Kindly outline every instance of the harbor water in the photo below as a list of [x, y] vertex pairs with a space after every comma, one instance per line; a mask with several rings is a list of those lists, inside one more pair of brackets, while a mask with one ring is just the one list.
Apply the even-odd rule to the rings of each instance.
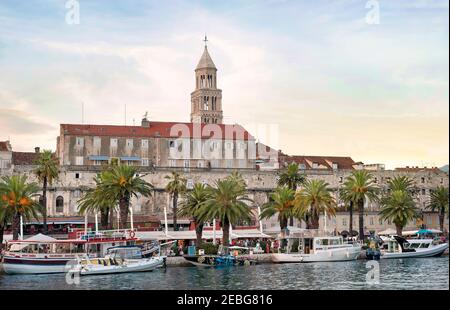
[[41, 275], [12, 275], [0, 274], [0, 290], [16, 289], [21, 290], [41, 289], [46, 290], [60, 289], [101, 290], [122, 290], [126, 289], [135, 290], [152, 290], [156, 289], [169, 290], [185, 290], [238, 289], [263, 290], [267, 289], [284, 290], [356, 290], [365, 289], [388, 290], [406, 290], [422, 289], [449, 290], [449, 256], [444, 256], [437, 258], [401, 259], [383, 260], [379, 261], [379, 284], [366, 280], [366, 276], [369, 270], [366, 265], [367, 261], [361, 260], [346, 262], [322, 263], [287, 264], [263, 264], [255, 266], [211, 268], [195, 267], [169, 267], [151, 272], [80, 277], [80, 284], [67, 284], [65, 274]]

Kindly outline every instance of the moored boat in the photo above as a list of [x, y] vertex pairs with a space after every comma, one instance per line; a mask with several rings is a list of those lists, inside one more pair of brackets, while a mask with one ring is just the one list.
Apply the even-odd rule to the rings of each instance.
[[78, 239], [59, 240], [40, 234], [24, 240], [9, 241], [6, 245], [3, 260], [3, 268], [5, 273], [10, 274], [36, 274], [59, 273], [67, 272], [70, 268], [70, 263], [76, 263], [77, 256], [86, 254], [90, 257], [101, 257], [105, 255], [108, 248], [120, 245], [133, 245], [137, 239], [134, 236], [133, 232], [127, 230], [119, 231], [107, 231], [96, 234], [79, 234]]
[[389, 240], [385, 241], [386, 244], [384, 248], [381, 252], [381, 259], [406, 258], [417, 258], [434, 257], [438, 257], [442, 255], [449, 247], [448, 243], [439, 243], [431, 239], [406, 239], [402, 237], [396, 236], [392, 236]]
[[231, 247], [222, 247], [219, 251], [219, 255], [187, 255], [183, 256], [185, 260], [196, 266], [206, 267], [229, 266], [245, 266], [256, 265], [257, 261], [253, 259], [249, 256], [250, 248], [233, 246]]
[[282, 252], [272, 254], [272, 260], [276, 263], [295, 263], [318, 262], [331, 262], [356, 260], [361, 252], [361, 247], [357, 242], [347, 243], [346, 244], [341, 236], [319, 237], [306, 236], [302, 234], [301, 236], [297, 237], [291, 236], [288, 238], [283, 238], [280, 240], [287, 240], [287, 246], [283, 249], [286, 253], [280, 253]]

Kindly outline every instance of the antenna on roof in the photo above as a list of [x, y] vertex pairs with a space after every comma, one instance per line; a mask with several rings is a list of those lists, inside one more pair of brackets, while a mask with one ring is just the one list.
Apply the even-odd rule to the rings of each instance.
[[81, 113], [82, 118], [81, 121], [83, 125], [84, 123], [84, 102], [82, 101]]
[[126, 126], [127, 125], [126, 121], [127, 117], [127, 108], [125, 103], [124, 106], [124, 113], [125, 111], [124, 116], [124, 125]]

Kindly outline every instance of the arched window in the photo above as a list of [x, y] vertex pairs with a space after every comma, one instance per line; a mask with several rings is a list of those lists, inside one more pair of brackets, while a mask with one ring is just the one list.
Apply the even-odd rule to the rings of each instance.
[[64, 198], [62, 196], [58, 196], [56, 199], [56, 213], [63, 213], [64, 211]]

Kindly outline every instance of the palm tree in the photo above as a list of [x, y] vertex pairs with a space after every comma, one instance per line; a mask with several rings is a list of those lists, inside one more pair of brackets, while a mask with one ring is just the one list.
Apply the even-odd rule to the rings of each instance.
[[177, 214], [178, 200], [179, 194], [185, 193], [186, 189], [186, 179], [176, 172], [172, 172], [171, 175], [168, 175], [164, 177], [169, 180], [169, 182], [166, 186], [166, 190], [170, 195], [172, 199], [173, 205], [173, 219], [174, 231], [178, 231], [177, 220]]
[[100, 221], [102, 229], [108, 230], [112, 228], [112, 221], [108, 218], [113, 215], [114, 206], [118, 203], [112, 199], [108, 196], [104, 195], [102, 191], [102, 185], [105, 172], [104, 171], [94, 178], [95, 184], [96, 182], [96, 187], [85, 190], [86, 194], [78, 201], [79, 205], [79, 213], [82, 214], [91, 213], [95, 213], [100, 212]]
[[[299, 172], [299, 166], [297, 163], [293, 162], [287, 166], [279, 175], [279, 179], [278, 184], [280, 186], [286, 186], [293, 190], [294, 192], [297, 190], [297, 186], [302, 184], [304, 183], [306, 179], [305, 175]], [[293, 221], [294, 219], [291, 215], [289, 222], [289, 226], [293, 226]]]
[[227, 179], [215, 181], [215, 187], [209, 187], [209, 192], [210, 198], [198, 209], [198, 221], [210, 221], [215, 219], [219, 219], [223, 230], [223, 245], [228, 246], [229, 244], [229, 236], [230, 226], [242, 220], [251, 220], [251, 210], [247, 203], [249, 202], [253, 202], [246, 194], [246, 188], [235, 181], [228, 178]]
[[439, 219], [440, 229], [443, 233], [444, 229], [444, 221], [445, 215], [446, 213], [448, 217], [449, 207], [449, 189], [448, 187], [438, 186], [433, 192], [432, 190], [430, 202], [426, 209], [428, 209], [434, 212], [438, 212], [439, 214]]
[[295, 192], [291, 189], [286, 186], [278, 186], [273, 193], [271, 193], [269, 202], [263, 205], [261, 209], [260, 219], [266, 219], [278, 214], [278, 219], [280, 226], [281, 231], [285, 230], [288, 225], [288, 220], [292, 215], [293, 205], [294, 207]]
[[416, 207], [413, 199], [411, 195], [408, 191], [402, 190], [394, 190], [387, 194], [381, 200], [381, 206], [382, 206], [380, 211], [381, 219], [386, 220], [386, 219], [390, 220], [395, 224], [398, 236], [402, 236], [402, 231], [408, 222], [418, 217], [418, 211]]
[[391, 191], [397, 191], [395, 190], [404, 191], [412, 191], [414, 188], [414, 181], [410, 178], [406, 176], [396, 176], [388, 182], [388, 186]]
[[348, 208], [349, 214], [349, 233], [352, 238], [353, 235], [353, 210], [354, 202], [352, 199], [351, 195], [348, 193], [346, 188], [344, 188], [340, 190], [340, 198]]
[[334, 198], [331, 193], [331, 189], [329, 188], [329, 184], [322, 180], [307, 180], [304, 184], [302, 189], [296, 194], [295, 201], [294, 214], [298, 214], [298, 218], [307, 218], [307, 229], [319, 229], [319, 224], [320, 214], [323, 213], [327, 216], [335, 216], [336, 212], [336, 203]]
[[27, 183], [27, 176], [19, 176], [15, 175], [10, 177], [3, 177], [0, 182], [0, 195], [3, 202], [3, 208], [8, 210], [1, 213], [10, 215], [12, 219], [13, 240], [18, 240], [20, 225], [20, 219], [23, 215], [24, 219], [29, 219], [33, 218], [38, 219], [38, 212], [42, 212], [42, 207], [36, 199], [38, 197], [39, 187], [36, 183]]
[[153, 189], [152, 185], [144, 180], [136, 174], [137, 170], [133, 166], [121, 165], [120, 164], [112, 166], [102, 174], [102, 182], [97, 186], [103, 201], [113, 201], [119, 205], [120, 221], [120, 228], [125, 228], [128, 218], [128, 214], [130, 205], [130, 201], [133, 196], [136, 197], [139, 195], [146, 197], [150, 197]]
[[374, 179], [372, 175], [368, 171], [362, 170], [355, 170], [351, 175], [347, 177], [343, 187], [346, 194], [350, 200], [354, 202], [358, 206], [359, 218], [359, 231], [360, 239], [364, 242], [364, 205], [366, 201], [378, 201], [378, 189], [375, 185]]
[[58, 170], [58, 160], [50, 150], [45, 150], [40, 153], [35, 163], [37, 166], [34, 172], [38, 179], [42, 184], [43, 211], [43, 219], [44, 233], [47, 233], [47, 188], [49, 184], [51, 186], [54, 181], [57, 180], [59, 171]]
[[12, 218], [12, 209], [8, 208], [7, 206], [7, 202], [2, 199], [0, 199], [0, 252], [2, 247], [3, 242], [4, 232], [7, 226], [8, 222], [10, 222]]
[[198, 214], [199, 210], [204, 203], [210, 198], [210, 192], [206, 185], [200, 183], [196, 183], [192, 190], [183, 193], [182, 199], [180, 203], [180, 208], [178, 212], [180, 216], [193, 217], [194, 221], [196, 233], [196, 246], [200, 247], [202, 243], [202, 234], [204, 223], [198, 219]]

